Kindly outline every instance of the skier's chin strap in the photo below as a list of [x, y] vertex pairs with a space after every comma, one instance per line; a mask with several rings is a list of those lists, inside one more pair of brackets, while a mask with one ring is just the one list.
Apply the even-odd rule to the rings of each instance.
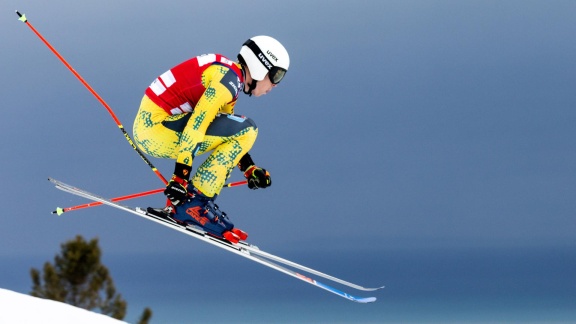
[[250, 95], [248, 96], [252, 96], [252, 92], [256, 87], [258, 81], [253, 79], [252, 82], [253, 83], [248, 84], [248, 89], [244, 88], [244, 93]]
[[[247, 87], [242, 87], [244, 88], [243, 91], [244, 93], [250, 95], [248, 96], [252, 96], [252, 91], [256, 88], [257, 82], [257, 80], [252, 79], [252, 83], [250, 84], [248, 84], [248, 89], [245, 88]], [[242, 57], [239, 54], [238, 58], [240, 63], [242, 67], [241, 72], [242, 70], [243, 79], [246, 80], [246, 74], [245, 69], [246, 71], [247, 67]]]

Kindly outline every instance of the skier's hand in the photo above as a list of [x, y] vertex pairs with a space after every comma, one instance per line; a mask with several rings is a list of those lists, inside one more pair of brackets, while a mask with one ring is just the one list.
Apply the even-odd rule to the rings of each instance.
[[252, 165], [244, 172], [244, 176], [248, 181], [248, 187], [251, 189], [265, 188], [271, 186], [271, 178], [269, 172], [259, 167]]
[[180, 178], [174, 175], [168, 183], [164, 192], [164, 193], [174, 206], [182, 205], [186, 200], [188, 195], [187, 187], [189, 183], [185, 180]]

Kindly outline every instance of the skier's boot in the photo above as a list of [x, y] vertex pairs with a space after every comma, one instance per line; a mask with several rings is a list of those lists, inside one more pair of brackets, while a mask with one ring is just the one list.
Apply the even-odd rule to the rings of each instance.
[[218, 237], [224, 238], [232, 243], [236, 243], [247, 238], [247, 234], [241, 230], [235, 229], [233, 224], [224, 212], [223, 213], [214, 202], [215, 197], [207, 197], [191, 185], [189, 185], [188, 190], [192, 195], [185, 203], [175, 208], [175, 214], [171, 216], [181, 222], [200, 226], [209, 233]]

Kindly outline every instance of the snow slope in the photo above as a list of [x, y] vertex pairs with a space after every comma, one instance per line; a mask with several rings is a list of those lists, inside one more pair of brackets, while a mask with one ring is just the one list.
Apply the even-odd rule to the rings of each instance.
[[5, 324], [35, 324], [39, 323], [52, 324], [76, 324], [80, 323], [87, 324], [112, 324], [127, 323], [112, 318], [108, 316], [92, 312], [73, 306], [67, 304], [35, 297], [0, 288], [0, 323]]

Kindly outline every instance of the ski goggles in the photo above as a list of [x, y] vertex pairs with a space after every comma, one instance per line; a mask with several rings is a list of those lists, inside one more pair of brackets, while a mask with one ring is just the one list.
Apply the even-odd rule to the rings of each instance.
[[278, 84], [284, 77], [287, 71], [286, 69], [278, 67], [275, 66], [270, 70], [268, 74], [270, 81], [274, 84]]
[[268, 70], [268, 76], [272, 84], [278, 84], [284, 77], [287, 71], [286, 69], [279, 67], [273, 65], [266, 57], [262, 51], [258, 46], [253, 40], [249, 39], [243, 45], [247, 46], [255, 55], [260, 61]]

